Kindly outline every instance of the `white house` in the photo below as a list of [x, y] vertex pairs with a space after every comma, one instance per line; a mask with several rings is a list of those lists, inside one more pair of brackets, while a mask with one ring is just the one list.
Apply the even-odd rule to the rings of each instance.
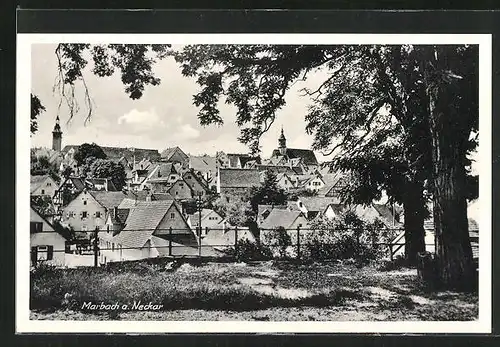
[[31, 258], [32, 264], [36, 264], [42, 262], [57, 266], [65, 266], [66, 238], [59, 233], [55, 231], [52, 225], [31, 207], [30, 212], [30, 236]]
[[55, 192], [58, 188], [58, 186], [54, 179], [53, 179], [48, 175], [32, 175], [30, 178], [30, 195], [35, 196], [42, 195], [46, 196], [53, 197]]

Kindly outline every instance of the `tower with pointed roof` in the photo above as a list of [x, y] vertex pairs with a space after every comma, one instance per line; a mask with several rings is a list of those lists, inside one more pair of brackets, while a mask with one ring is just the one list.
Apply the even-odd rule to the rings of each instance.
[[278, 140], [278, 145], [279, 143], [278, 149], [279, 147], [279, 153], [280, 151], [281, 155], [285, 155], [286, 153], [286, 139], [284, 135], [283, 126], [281, 129], [281, 134]]
[[56, 151], [61, 151], [62, 141], [62, 132], [60, 126], [60, 121], [59, 116], [56, 117], [56, 121], [52, 134], [53, 134], [52, 149]]

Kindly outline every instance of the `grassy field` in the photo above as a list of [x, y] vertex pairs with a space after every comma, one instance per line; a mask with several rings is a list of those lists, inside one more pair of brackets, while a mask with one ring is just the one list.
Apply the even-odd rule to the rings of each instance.
[[[299, 321], [314, 320], [320, 321], [371, 320], [475, 320], [478, 316], [478, 293], [462, 293], [427, 290], [418, 280], [416, 270], [403, 268], [391, 271], [380, 271], [374, 266], [359, 268], [353, 265], [329, 263], [297, 264], [286, 262], [257, 262], [253, 263], [209, 263], [196, 265], [184, 264], [175, 270], [167, 271], [164, 266], [139, 263], [126, 268], [108, 269], [76, 269], [44, 271], [32, 275], [31, 306], [31, 319], [70, 320], [243, 320]], [[135, 301], [145, 304], [149, 302], [163, 306], [158, 310], [96, 310], [82, 309], [83, 302], [131, 304]], [[65, 295], [72, 297], [69, 303], [64, 300]]]

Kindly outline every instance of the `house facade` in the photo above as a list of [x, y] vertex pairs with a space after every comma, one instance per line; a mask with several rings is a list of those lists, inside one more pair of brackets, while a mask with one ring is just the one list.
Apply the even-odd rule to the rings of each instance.
[[[189, 253], [194, 253], [198, 244], [198, 240], [182, 214], [180, 207], [173, 200], [153, 201], [130, 201], [126, 199], [113, 213], [121, 219], [119, 223], [113, 222], [109, 219], [110, 224], [120, 224], [119, 232], [106, 230], [99, 232], [101, 262], [133, 260], [162, 256], [168, 254], [170, 242], [172, 246], [172, 255], [179, 254], [181, 249]], [[126, 209], [130, 210], [127, 214], [122, 211]]]
[[30, 212], [30, 235], [31, 261], [32, 265], [41, 263], [41, 262], [60, 267], [65, 266], [66, 238], [54, 230], [52, 225], [31, 207]]
[[208, 191], [208, 188], [206, 184], [202, 180], [202, 178], [198, 177], [196, 173], [192, 171], [186, 171], [183, 175], [182, 177], [183, 181], [187, 183], [190, 188], [191, 188], [193, 197], [203, 196], [207, 195]]
[[220, 195], [222, 203], [226, 203], [239, 202], [247, 193], [251, 187], [260, 185], [260, 176], [258, 170], [248, 169], [243, 169], [221, 168], [219, 171], [217, 183], [217, 191]]
[[58, 185], [54, 179], [48, 175], [32, 175], [30, 178], [30, 195], [35, 196], [46, 196], [53, 197], [58, 188]]
[[189, 156], [177, 146], [165, 149], [161, 154], [161, 160], [165, 162], [178, 163], [179, 163], [184, 167], [188, 166], [189, 160]]
[[62, 224], [72, 227], [76, 231], [86, 232], [93, 231], [97, 228], [102, 229], [104, 228], [108, 210], [120, 204], [122, 200], [126, 198], [126, 195], [122, 192], [90, 191], [85, 189], [72, 200], [68, 205], [63, 208], [61, 219]]

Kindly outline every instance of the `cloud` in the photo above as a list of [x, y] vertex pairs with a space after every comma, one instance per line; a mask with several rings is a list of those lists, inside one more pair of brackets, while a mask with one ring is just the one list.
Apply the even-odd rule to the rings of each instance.
[[191, 140], [199, 137], [200, 136], [200, 132], [199, 130], [194, 128], [189, 124], [185, 124], [173, 130], [175, 130], [172, 134], [172, 138], [178, 141], [187, 140]]
[[136, 130], [146, 130], [155, 128], [159, 126], [161, 127], [165, 127], [165, 123], [161, 119], [156, 112], [156, 111], [153, 107], [148, 111], [140, 111], [136, 109], [133, 109], [127, 113], [118, 118], [118, 125], [128, 125], [136, 128]]

